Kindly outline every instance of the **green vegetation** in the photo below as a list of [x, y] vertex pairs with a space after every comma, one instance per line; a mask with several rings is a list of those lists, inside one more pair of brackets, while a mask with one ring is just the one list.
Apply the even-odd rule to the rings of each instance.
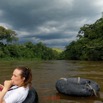
[[0, 26], [0, 58], [3, 59], [28, 59], [45, 60], [63, 59], [70, 60], [103, 60], [103, 18], [101, 18], [98, 20], [93, 24], [86, 24], [82, 27], [80, 29], [77, 36], [78, 39], [74, 41], [73, 41], [68, 45], [66, 46], [64, 51], [60, 49], [56, 48], [50, 48], [45, 45], [41, 42], [37, 43], [38, 44], [34, 44], [31, 42], [27, 42], [23, 44], [16, 44], [16, 42], [15, 41], [19, 39], [16, 37], [17, 33], [16, 35], [15, 31], [8, 29], [3, 28], [5, 27]]
[[89, 25], [90, 24], [85, 24], [84, 26], [80, 28], [80, 32], [79, 30], [77, 37], [79, 38], [75, 41], [72, 41], [66, 48], [66, 50], [62, 53], [62, 57], [65, 59], [78, 60], [103, 60], [103, 18], [101, 18], [98, 20], [93, 24]]
[[58, 53], [62, 53], [64, 51], [62, 49], [58, 48], [52, 48], [52, 49], [57, 51]]
[[36, 44], [34, 44], [31, 42], [27, 42], [23, 44], [17, 44], [13, 42], [16, 40], [17, 40], [19, 39], [15, 36], [17, 35], [14, 31], [7, 29], [3, 28], [5, 27], [0, 26], [0, 59], [7, 59], [5, 60], [12, 59], [29, 59], [48, 60], [58, 59], [59, 58], [59, 54], [56, 50], [52, 50], [52, 49], [47, 47], [42, 43], [40, 42]]
[[0, 43], [4, 41], [7, 43], [10, 43], [17, 40], [18, 38], [15, 36], [18, 34], [14, 33], [16, 32], [10, 29], [7, 29], [1, 26], [0, 27], [0, 40], [1, 42]]
[[0, 47], [0, 58], [9, 58], [13, 59], [15, 58], [20, 59], [24, 58], [25, 59], [33, 59], [31, 58], [35, 59], [39, 59], [48, 60], [57, 59], [58, 57], [58, 51], [57, 53], [54, 49], [53, 51], [52, 49], [47, 47], [43, 44], [41, 42], [34, 45], [34, 44], [31, 43], [33, 42], [27, 42], [27, 43], [20, 45], [22, 44], [4, 44], [6, 45], [2, 44]]

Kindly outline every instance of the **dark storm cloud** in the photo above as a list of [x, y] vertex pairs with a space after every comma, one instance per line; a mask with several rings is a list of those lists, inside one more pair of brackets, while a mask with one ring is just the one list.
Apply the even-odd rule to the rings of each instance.
[[10, 28], [14, 30], [18, 33], [19, 41], [22, 42], [31, 41], [34, 43], [36, 43], [40, 41], [44, 42], [47, 46], [56, 47], [60, 47], [60, 44], [62, 48], [66, 46], [65, 45], [69, 44], [71, 41], [76, 39], [76, 36], [79, 30], [79, 28], [85, 24], [92, 23], [94, 22], [101, 17], [101, 13], [103, 9], [103, 1], [101, 0], [15, 0], [1, 0], [0, 3], [0, 25], [7, 26], [5, 27]]

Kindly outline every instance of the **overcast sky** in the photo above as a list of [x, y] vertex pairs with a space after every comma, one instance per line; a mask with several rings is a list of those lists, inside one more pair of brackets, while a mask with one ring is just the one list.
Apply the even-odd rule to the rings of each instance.
[[90, 24], [95, 22], [96, 20], [101, 18], [102, 17], [103, 7], [103, 0], [1, 0], [0, 3], [0, 25], [13, 30], [19, 35], [17, 35], [19, 38], [19, 42], [25, 42], [30, 41], [34, 43], [42, 42], [47, 45], [46, 46], [50, 47], [65, 48], [65, 46], [69, 44], [71, 41], [75, 40], [79, 30], [84, 24]]

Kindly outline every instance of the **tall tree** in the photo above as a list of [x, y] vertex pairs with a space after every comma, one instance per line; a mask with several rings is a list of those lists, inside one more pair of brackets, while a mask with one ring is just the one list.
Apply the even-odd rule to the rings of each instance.
[[16, 32], [10, 29], [7, 29], [1, 26], [0, 27], [0, 39], [2, 43], [4, 41], [8, 43], [10, 42], [10, 43], [17, 40], [19, 39], [15, 36], [17, 35]]
[[65, 59], [71, 59], [86, 60], [103, 60], [103, 18], [101, 18], [98, 20], [93, 24], [86, 24], [82, 27], [80, 29], [77, 36], [79, 38], [75, 41], [70, 43], [66, 48], [66, 50], [65, 50], [63, 55], [65, 55]]

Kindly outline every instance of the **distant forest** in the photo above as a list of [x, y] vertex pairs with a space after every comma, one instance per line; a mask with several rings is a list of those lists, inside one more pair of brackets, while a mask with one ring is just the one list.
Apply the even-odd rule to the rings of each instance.
[[58, 59], [59, 58], [59, 54], [56, 50], [52, 50], [54, 49], [48, 47], [41, 42], [37, 43], [38, 44], [34, 44], [31, 42], [27, 42], [23, 44], [19, 44], [15, 41], [19, 41], [18, 40], [17, 36], [16, 38], [17, 34], [16, 35], [15, 31], [9, 29], [3, 28], [5, 27], [0, 26], [0, 59], [7, 59], [5, 60], [10, 59], [36, 59], [45, 60], [49, 60]]
[[21, 58], [28, 59], [33, 59], [50, 60], [58, 60], [56, 59], [65, 60], [92, 60], [94, 61], [103, 60], [103, 18], [101, 18], [98, 20], [93, 24], [86, 24], [82, 27], [80, 29], [77, 35], [77, 40], [73, 41], [65, 47], [65, 50], [61, 52], [59, 52], [56, 50], [48, 47], [44, 44], [42, 42], [36, 43], [38, 44], [34, 44], [31, 42], [27, 42], [23, 44], [20, 44], [15, 41], [18, 41], [17, 35], [15, 31], [9, 29], [3, 28], [5, 27], [0, 26], [0, 59], [11, 59], [15, 58], [17, 59]]

